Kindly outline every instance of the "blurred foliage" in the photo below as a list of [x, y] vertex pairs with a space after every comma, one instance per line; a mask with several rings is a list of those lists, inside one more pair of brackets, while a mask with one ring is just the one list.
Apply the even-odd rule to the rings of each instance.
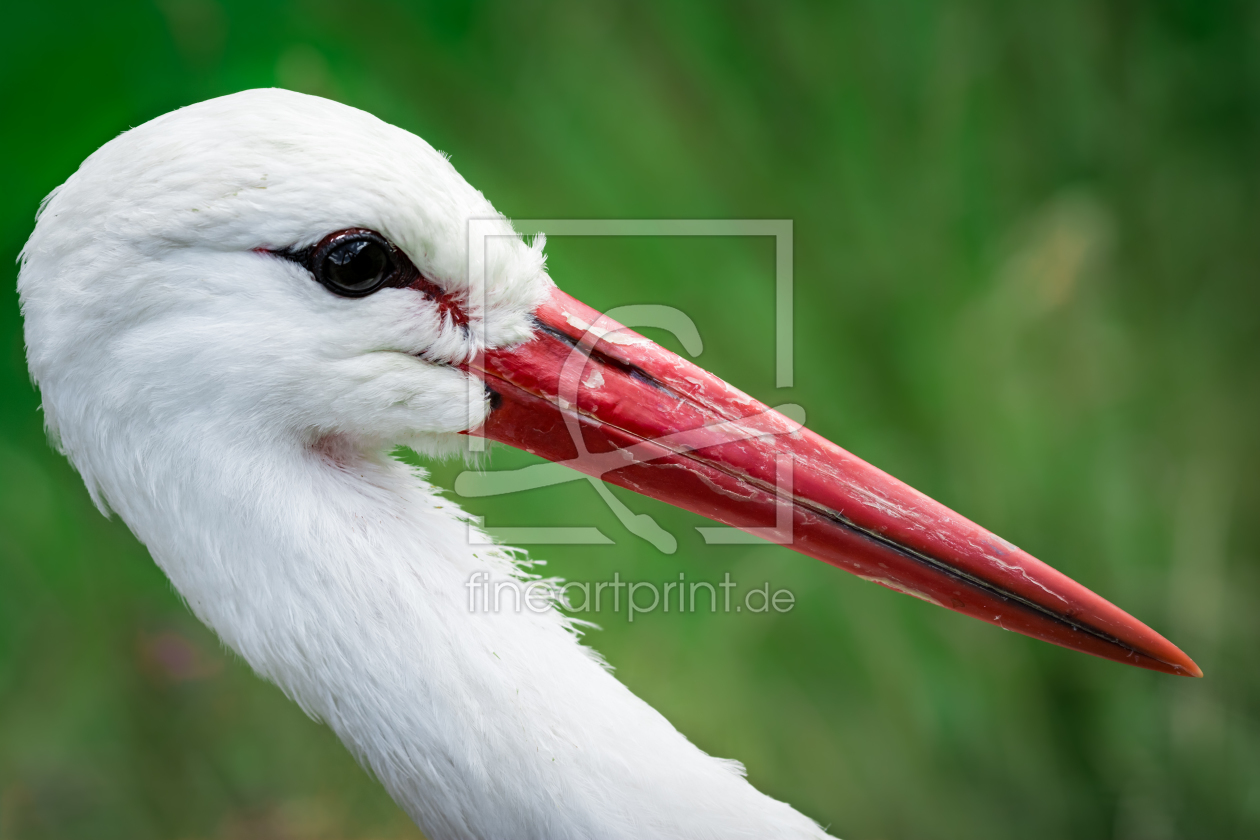
[[[278, 85], [337, 98], [425, 136], [506, 213], [519, 218], [789, 218], [795, 220], [796, 387], [773, 388], [773, 251], [768, 239], [552, 239], [549, 266], [561, 286], [598, 307], [664, 302], [690, 313], [706, 342], [700, 362], [767, 402], [804, 404], [813, 428], [1033, 552], [1168, 634], [1206, 669], [1196, 682], [1129, 669], [1010, 634], [881, 589], [777, 547], [705, 547], [692, 516], [622, 493], [680, 539], [668, 557], [627, 534], [584, 482], [466, 505], [492, 525], [597, 524], [617, 546], [535, 548], [553, 572], [574, 579], [707, 579], [790, 587], [798, 598], [790, 614], [605, 616], [591, 639], [629, 684], [706, 750], [746, 761], [752, 781], [848, 838], [1260, 837], [1260, 612], [1257, 419], [1260, 415], [1260, 10], [1243, 0], [1184, 0], [1028, 3], [883, 0], [804, 6], [741, 3], [559, 4], [162, 0], [141, 3], [7, 3], [0, 65], [3, 264], [13, 266], [40, 199], [116, 133], [179, 106], [246, 87]], [[123, 524], [101, 518], [65, 461], [47, 448], [25, 367], [12, 267], [0, 315], [0, 838], [413, 838], [417, 832], [332, 737], [230, 655], [194, 621]], [[501, 451], [490, 468], [528, 463], [526, 455]], [[433, 468], [447, 487], [462, 467]]]

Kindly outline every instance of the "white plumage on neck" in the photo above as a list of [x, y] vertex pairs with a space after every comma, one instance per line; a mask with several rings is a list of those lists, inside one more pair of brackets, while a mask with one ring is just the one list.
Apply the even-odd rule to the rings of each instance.
[[[264, 676], [331, 728], [431, 837], [819, 837], [815, 823], [751, 788], [735, 763], [708, 757], [610, 675], [558, 611], [469, 611], [467, 582], [476, 571], [501, 579], [521, 573], [507, 551], [468, 544], [468, 523], [415, 472], [386, 454], [398, 442], [429, 452], [452, 451], [489, 410], [455, 363], [481, 348], [519, 342], [530, 334], [529, 314], [549, 286], [540, 251], [511, 236], [489, 241], [485, 290], [469, 288], [466, 220], [500, 216], [440, 155], [418, 138], [345, 106], [282, 91], [251, 91], [168, 114], [107, 144], [50, 198], [25, 250], [19, 283], [31, 370], [41, 389], [49, 431], [83, 476], [98, 504], [116, 511], [146, 545], [198, 617]], [[358, 301], [331, 296], [300, 268], [256, 250], [310, 244], [329, 231], [353, 226], [380, 230], [447, 289], [466, 292], [477, 330], [455, 330], [415, 293], [394, 288]]]
[[[468, 546], [466, 522], [409, 468], [387, 457], [341, 448], [254, 452], [240, 446], [202, 451], [209, 464], [179, 464], [163, 487], [161, 510], [129, 511], [131, 520], [199, 617], [314, 717], [326, 722], [432, 837], [716, 837], [818, 836], [813, 824], [749, 786], [733, 763], [714, 760], [689, 743], [666, 720], [615, 680], [577, 640], [558, 611], [469, 611], [467, 581], [479, 570], [501, 581], [516, 570], [504, 551]], [[263, 457], [269, 465], [266, 477], [249, 478]], [[217, 524], [205, 522], [207, 510], [224, 511]]]

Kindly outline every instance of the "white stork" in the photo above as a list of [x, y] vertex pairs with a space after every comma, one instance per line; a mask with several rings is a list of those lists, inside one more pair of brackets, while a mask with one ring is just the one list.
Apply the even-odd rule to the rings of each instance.
[[[748, 785], [738, 763], [704, 754], [606, 670], [560, 609], [469, 611], [469, 580], [521, 578], [513, 553], [470, 543], [467, 519], [418, 473], [388, 455], [399, 443], [432, 455], [465, 450], [469, 432], [514, 445], [738, 527], [776, 521], [776, 464], [792, 459], [793, 548], [885, 585], [978, 618], [1092, 654], [1172, 673], [1200, 675], [1190, 658], [1135, 619], [1011, 545], [559, 291], [545, 271], [540, 241], [531, 246], [425, 141], [353, 108], [292, 92], [255, 89], [163, 115], [106, 143], [45, 201], [22, 255], [18, 282], [29, 362], [52, 440], [77, 468], [98, 508], [117, 513], [149, 550], [194, 613], [255, 669], [336, 734], [431, 838], [752, 838], [825, 836], [818, 824]], [[480, 271], [470, 271], [468, 228], [470, 219], [496, 219]]]

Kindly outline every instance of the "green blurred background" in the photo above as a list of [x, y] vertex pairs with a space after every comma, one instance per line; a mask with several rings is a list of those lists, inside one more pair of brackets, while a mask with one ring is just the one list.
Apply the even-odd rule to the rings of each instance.
[[[13, 266], [40, 199], [108, 138], [173, 108], [247, 87], [280, 85], [345, 101], [426, 137], [503, 211], [516, 218], [791, 218], [795, 224], [797, 386], [773, 388], [773, 248], [769, 239], [552, 239], [549, 265], [559, 285], [600, 309], [633, 302], [675, 305], [694, 317], [707, 344], [698, 361], [766, 402], [800, 402], [816, 430], [1033, 552], [1166, 633], [1205, 668], [1199, 682], [1138, 671], [1029, 640], [883, 590], [778, 547], [706, 547], [693, 528], [702, 520], [626, 493], [620, 498], [679, 537], [673, 556], [627, 534], [585, 482], [465, 505], [494, 525], [597, 525], [616, 546], [534, 548], [552, 572], [577, 580], [721, 579], [791, 588], [798, 600], [790, 614], [605, 616], [590, 638], [626, 682], [708, 751], [746, 761], [752, 782], [848, 838], [1159, 838], [1260, 836], [1260, 615], [1257, 454], [1260, 245], [1260, 9], [1248, 2], [851, 2], [809, 7], [749, 3], [561, 4], [164, 0], [157, 3], [6, 3], [0, 81], [3, 100], [0, 349], [0, 838], [402, 838], [418, 833], [332, 737], [226, 652], [190, 616], [125, 526], [98, 515], [68, 463], [48, 449], [24, 361]], [[489, 464], [497, 470], [529, 462], [504, 449]], [[433, 470], [448, 487], [462, 468], [448, 463]]]

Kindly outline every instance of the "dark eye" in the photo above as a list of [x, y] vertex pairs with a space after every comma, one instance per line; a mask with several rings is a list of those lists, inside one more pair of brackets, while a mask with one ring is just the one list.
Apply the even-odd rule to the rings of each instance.
[[310, 254], [309, 267], [316, 279], [332, 292], [345, 297], [364, 297], [384, 287], [400, 285], [409, 263], [389, 242], [375, 232], [359, 229], [351, 229], [331, 234], [319, 243]]

